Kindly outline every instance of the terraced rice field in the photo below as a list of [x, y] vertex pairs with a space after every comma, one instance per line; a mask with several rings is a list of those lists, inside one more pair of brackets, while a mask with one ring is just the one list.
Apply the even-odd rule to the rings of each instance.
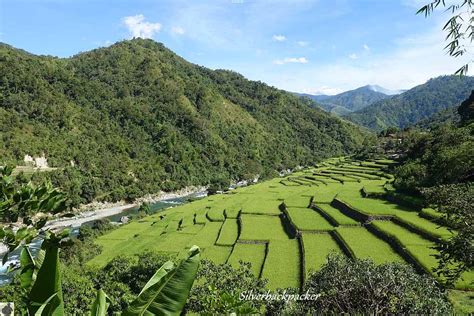
[[316, 271], [320, 269], [327, 261], [327, 256], [332, 252], [337, 253], [341, 253], [341, 250], [332, 235], [328, 233], [302, 233], [302, 242], [304, 250], [305, 268], [305, 277], [312, 271]]
[[374, 262], [379, 264], [389, 262], [403, 262], [403, 259], [396, 253], [392, 249], [389, 244], [378, 238], [363, 227], [341, 227], [337, 229], [337, 233], [352, 254], [357, 258], [371, 258]]
[[234, 245], [238, 237], [238, 226], [237, 219], [229, 218], [225, 220], [223, 225], [222, 225], [219, 237], [216, 242], [216, 245], [230, 246]]
[[335, 228], [320, 214], [315, 210], [307, 208], [289, 208], [287, 211], [289, 216], [289, 220], [293, 223], [296, 228], [301, 231], [329, 231]]
[[[269, 288], [274, 289], [278, 288], [291, 287], [298, 288], [300, 285], [300, 259], [301, 261], [298, 241], [295, 239], [288, 239], [286, 240], [278, 240], [269, 243], [268, 251], [263, 268], [262, 277], [267, 278], [269, 283], [268, 284]], [[278, 274], [278, 278], [273, 277]]]
[[349, 225], [353, 225], [357, 226], [361, 224], [360, 223], [354, 219], [348, 216], [343, 213], [338, 209], [330, 205], [331, 204], [317, 203], [319, 204], [315, 204], [315, 209], [319, 210], [325, 217], [329, 219], [329, 221], [335, 225], [336, 226]]
[[[437, 265], [434, 246], [441, 239], [447, 239], [453, 233], [438, 224], [439, 213], [434, 210], [426, 209], [421, 212], [384, 200], [385, 192], [393, 189], [390, 182], [393, 177], [388, 173], [392, 161], [350, 161], [343, 158], [335, 158], [321, 163], [316, 167], [246, 187], [242, 187], [223, 194], [210, 196], [181, 206], [167, 209], [161, 212], [124, 225], [96, 239], [96, 243], [102, 247], [102, 254], [90, 260], [89, 265], [102, 266], [118, 255], [138, 253], [149, 250], [180, 257], [191, 245], [198, 245], [202, 250], [203, 258], [237, 267], [240, 261], [250, 262], [254, 275], [268, 279], [268, 286], [272, 289], [280, 287], [299, 287], [310, 272], [320, 269], [330, 252], [342, 253], [359, 258], [371, 258], [377, 263], [394, 262], [407, 262], [422, 270], [431, 271]], [[473, 274], [467, 273], [457, 287], [472, 289]], [[364, 197], [364, 190], [378, 197]]]
[[264, 264], [266, 253], [267, 243], [236, 243], [231, 254], [228, 261], [233, 267], [238, 268], [240, 261], [247, 262], [251, 263], [251, 269], [255, 276], [260, 276], [263, 264]]

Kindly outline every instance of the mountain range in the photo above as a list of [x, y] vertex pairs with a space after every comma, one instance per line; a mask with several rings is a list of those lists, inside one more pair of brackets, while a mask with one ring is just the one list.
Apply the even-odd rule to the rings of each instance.
[[377, 131], [381, 130], [388, 127], [394, 127], [403, 128], [414, 125], [421, 121], [428, 119], [440, 112], [444, 112], [432, 119], [438, 123], [444, 118], [448, 120], [456, 119], [453, 111], [449, 109], [460, 105], [462, 101], [468, 98], [471, 93], [474, 89], [474, 77], [464, 76], [462, 77], [453, 75], [451, 76], [442, 76], [428, 80], [427, 82], [402, 93], [373, 103], [360, 110], [347, 114], [344, 117], [358, 124]]
[[321, 95], [297, 94], [297, 95], [308, 98], [318, 103], [320, 107], [327, 111], [337, 115], [344, 115], [364, 108], [378, 101], [388, 98], [392, 95], [400, 93], [400, 91], [389, 90], [376, 85], [367, 85], [362, 87], [335, 95]]
[[0, 163], [22, 164], [25, 156], [45, 157], [51, 167], [57, 167], [56, 171], [38, 174], [34, 177], [47, 177], [66, 191], [75, 205], [96, 200], [128, 200], [161, 190], [172, 190], [191, 185], [203, 185], [273, 175], [275, 171], [313, 163], [324, 158], [352, 153], [361, 147], [368, 134], [358, 127], [317, 108], [311, 107], [312, 102], [259, 82], [248, 80], [238, 73], [224, 70], [211, 70], [188, 62], [157, 42], [143, 39], [133, 39], [66, 58], [33, 55], [5, 44], [0, 44]]

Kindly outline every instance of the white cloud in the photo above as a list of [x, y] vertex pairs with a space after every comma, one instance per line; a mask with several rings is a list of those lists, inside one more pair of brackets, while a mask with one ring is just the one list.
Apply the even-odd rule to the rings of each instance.
[[292, 69], [288, 72], [284, 72], [280, 69], [273, 71], [269, 68], [264, 77], [257, 78], [285, 90], [298, 92], [307, 91], [317, 92], [321, 86], [349, 90], [369, 84], [377, 84], [385, 88], [394, 90], [411, 88], [424, 83], [429, 79], [442, 75], [453, 74], [459, 68], [468, 61], [470, 56], [455, 58], [448, 56], [443, 48], [445, 46], [444, 35], [440, 30], [440, 25], [435, 25], [431, 31], [411, 35], [394, 41], [394, 46], [388, 53], [373, 53], [370, 59], [362, 59], [356, 65], [348, 59], [343, 57], [331, 63], [312, 63], [304, 67]]
[[280, 42], [282, 42], [286, 40], [286, 37], [283, 35], [273, 35], [273, 40]]
[[365, 51], [369, 52], [370, 51], [370, 47], [366, 44], [364, 44], [363, 47]]
[[171, 28], [171, 32], [174, 34], [178, 35], [182, 35], [186, 32], [185, 31], [182, 27], [177, 26], [175, 26]]
[[160, 23], [153, 23], [145, 21], [145, 18], [143, 14], [137, 14], [139, 15], [124, 17], [122, 20], [124, 24], [128, 29], [132, 37], [149, 38], [153, 38], [154, 34], [160, 31], [162, 27]]
[[354, 60], [358, 58], [358, 56], [354, 53], [353, 53], [348, 56], [349, 58]]
[[315, 95], [335, 95], [340, 93], [344, 91], [343, 90], [339, 88], [332, 87], [326, 86], [320, 86], [322, 87], [313, 88], [309, 88], [303, 89], [303, 93], [305, 93]]
[[308, 60], [304, 57], [288, 57], [281, 60], [274, 60], [274, 62], [272, 63], [276, 64], [281, 65], [289, 63], [299, 63], [304, 64], [308, 63]]
[[297, 44], [302, 47], [308, 46], [309, 42], [305, 41], [298, 41]]

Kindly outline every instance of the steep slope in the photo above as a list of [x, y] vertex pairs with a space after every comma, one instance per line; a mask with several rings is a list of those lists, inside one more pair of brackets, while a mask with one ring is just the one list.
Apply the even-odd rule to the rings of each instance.
[[384, 89], [380, 87], [367, 85], [359, 88], [341, 93], [333, 96], [323, 95], [310, 95], [304, 94], [300, 96], [306, 96], [320, 104], [321, 104], [322, 108], [329, 112], [339, 115], [344, 115], [364, 108], [378, 101], [388, 98], [389, 96], [381, 92], [378, 92], [377, 89]]
[[457, 107], [454, 106], [440, 111], [427, 118], [420, 121], [415, 124], [415, 127], [422, 129], [430, 130], [444, 124], [458, 124], [460, 121], [460, 115], [458, 114]]
[[445, 76], [441, 76], [409, 90], [399, 95], [375, 103], [359, 111], [347, 115], [347, 118], [356, 123], [375, 130], [380, 130], [390, 126], [402, 128], [413, 125], [422, 120], [427, 118], [440, 111], [458, 105], [469, 96], [474, 87], [474, 77]]
[[365, 135], [357, 127], [309, 106], [297, 97], [259, 82], [250, 81], [235, 73], [227, 71], [214, 71], [189, 63], [160, 44], [150, 40], [135, 39], [77, 55], [67, 59], [32, 55], [5, 45], [0, 46], [0, 163], [21, 163], [25, 154], [37, 156], [44, 153], [50, 165], [60, 169], [48, 175], [74, 198], [73, 203], [88, 202], [94, 199], [115, 200], [124, 198], [129, 199], [148, 193], [213, 182], [252, 178], [257, 175], [266, 176], [278, 169], [310, 164], [323, 158], [352, 152], [360, 146]]

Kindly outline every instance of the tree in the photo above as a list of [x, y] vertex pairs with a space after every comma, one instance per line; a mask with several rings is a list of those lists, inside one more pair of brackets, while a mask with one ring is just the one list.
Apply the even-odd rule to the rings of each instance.
[[329, 254], [327, 263], [317, 272], [310, 275], [304, 285], [303, 292], [312, 295], [318, 295], [316, 300], [289, 301], [279, 313], [291, 315], [336, 314], [430, 314], [448, 314], [452, 309], [445, 290], [439, 287], [436, 282], [431, 276], [417, 274], [411, 266], [398, 263], [390, 263], [379, 265], [370, 260], [353, 260], [337, 254]]
[[[177, 265], [171, 261], [165, 262], [147, 282], [138, 295], [122, 313], [122, 315], [179, 315], [184, 307], [198, 270], [200, 249], [194, 245], [189, 251], [188, 256]], [[48, 315], [65, 316], [63, 294], [59, 258], [60, 241], [67, 235], [63, 233], [56, 235], [52, 233], [45, 240], [41, 257], [35, 259], [29, 255], [22, 259], [22, 270], [20, 278], [28, 281], [24, 286], [32, 285], [26, 300], [29, 315]], [[91, 307], [92, 315], [105, 316], [111, 301], [102, 289], [98, 289], [96, 299]], [[90, 286], [82, 280], [80, 285]]]
[[251, 270], [251, 264], [240, 262], [239, 268], [234, 268], [228, 264], [215, 264], [208, 260], [204, 260], [198, 272], [196, 280], [196, 285], [192, 288], [188, 302], [186, 305], [186, 311], [198, 314], [221, 315], [234, 313], [241, 314], [256, 314], [263, 309], [264, 305], [263, 301], [244, 301], [239, 298], [241, 293], [251, 291], [256, 294], [266, 292], [265, 287], [266, 281], [255, 276]]
[[[424, 14], [426, 17], [430, 15], [439, 7], [445, 7], [447, 12], [451, 12], [451, 15], [446, 24], [444, 25], [443, 30], [447, 33], [446, 40], [449, 43], [444, 47], [452, 57], [459, 57], [465, 55], [474, 40], [474, 0], [463, 0], [449, 1], [447, 5], [446, 0], [434, 0], [418, 10], [417, 14]], [[472, 59], [455, 72], [458, 74], [463, 75], [468, 73], [469, 66], [474, 60]]]
[[474, 186], [472, 183], [459, 184], [443, 185], [436, 187], [423, 189], [423, 193], [428, 202], [435, 206], [439, 210], [444, 213], [446, 221], [456, 230], [455, 236], [436, 247], [440, 253], [438, 257], [439, 261], [437, 272], [445, 277], [448, 283], [452, 285], [456, 280], [460, 278], [463, 272], [472, 270], [474, 266]]
[[467, 124], [473, 121], [474, 119], [474, 90], [473, 90], [469, 98], [467, 99], [462, 103], [461, 104], [458, 109], [458, 112], [461, 117], [461, 123], [463, 124]]
[[[36, 187], [28, 183], [16, 184], [11, 176], [12, 168], [3, 166], [0, 170], [0, 214], [9, 220], [22, 217], [23, 223], [16, 231], [11, 224], [0, 228], [0, 237], [8, 249], [3, 261], [7, 260], [10, 252], [21, 247], [19, 273], [21, 292], [27, 296], [22, 298], [21, 303], [25, 303], [29, 315], [45, 315], [64, 316], [65, 312], [62, 285], [62, 275], [60, 269], [60, 248], [69, 242], [69, 228], [56, 232], [45, 230], [41, 249], [34, 258], [28, 245], [31, 240], [39, 235], [37, 230], [45, 225], [46, 221], [42, 219], [38, 220], [30, 216], [37, 212], [57, 212], [63, 210], [65, 198], [63, 194], [49, 185]], [[122, 315], [167, 314], [177, 315], [183, 310], [198, 269], [200, 249], [194, 245], [189, 251], [188, 256], [177, 265], [171, 261], [165, 262], [149, 280], [127, 309], [123, 311]], [[106, 295], [100, 288], [91, 310], [91, 315], [105, 316], [109, 305]], [[107, 225], [99, 221], [96, 225], [96, 230], [107, 229]], [[91, 284], [81, 283], [86, 289]]]

